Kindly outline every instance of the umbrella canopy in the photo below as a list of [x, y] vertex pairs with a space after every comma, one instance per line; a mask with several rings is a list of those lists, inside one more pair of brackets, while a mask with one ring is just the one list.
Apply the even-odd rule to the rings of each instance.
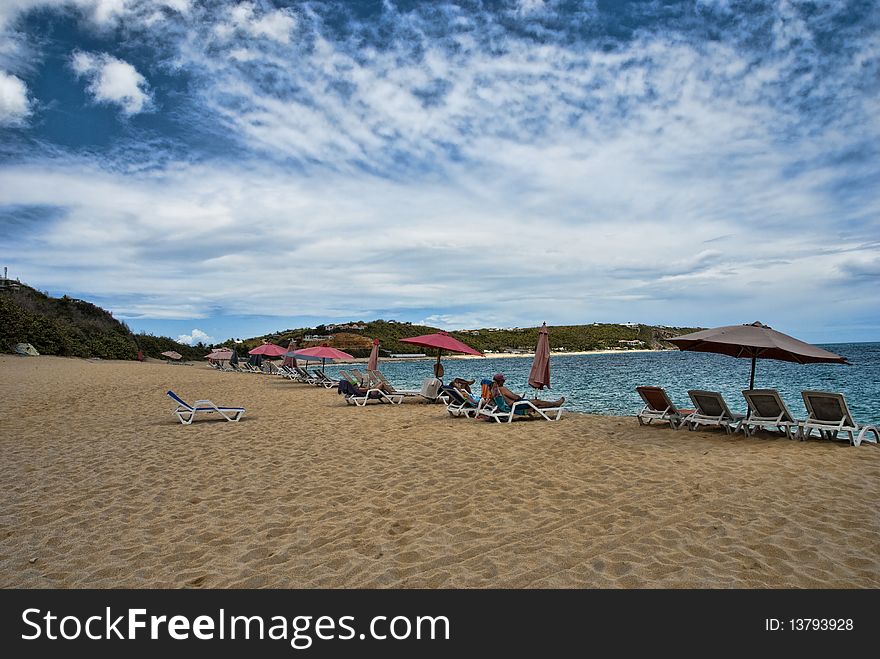
[[174, 360], [178, 360], [182, 359], [182, 355], [176, 351], [168, 350], [170, 351], [165, 351], [160, 354]]
[[437, 378], [443, 377], [443, 368], [440, 362], [441, 355], [443, 350], [477, 356], [485, 356], [481, 353], [451, 336], [446, 332], [442, 332], [401, 339], [399, 341], [429, 348], [436, 348], [438, 351], [437, 358], [437, 362], [434, 367], [434, 373]]
[[750, 324], [726, 326], [700, 331], [668, 339], [672, 343], [682, 350], [717, 353], [739, 358], [752, 358], [750, 381], [750, 388], [754, 388], [756, 359], [772, 359], [800, 363], [848, 363], [845, 357], [840, 356], [777, 331], [757, 321]]
[[322, 359], [322, 370], [327, 359], [353, 359], [353, 356], [348, 353], [339, 350], [325, 345], [298, 350], [293, 353], [293, 356], [302, 358], [313, 359]]
[[545, 388], [550, 388], [550, 356], [549, 333], [545, 322], [540, 329], [533, 364], [528, 379], [529, 386], [539, 390]]
[[367, 367], [368, 370], [378, 370], [378, 361], [379, 341], [378, 339], [374, 339]]
[[216, 349], [209, 354], [205, 357], [210, 360], [229, 360], [231, 357], [232, 351], [228, 349]]
[[260, 355], [268, 357], [276, 357], [284, 355], [288, 352], [288, 349], [271, 343], [265, 343], [249, 351], [249, 354], [254, 355]]

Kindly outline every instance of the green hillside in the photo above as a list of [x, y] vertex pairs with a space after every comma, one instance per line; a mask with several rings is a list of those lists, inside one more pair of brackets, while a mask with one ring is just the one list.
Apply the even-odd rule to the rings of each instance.
[[188, 359], [200, 359], [205, 353], [204, 346], [189, 347], [167, 338], [141, 334], [135, 336], [125, 324], [113, 318], [112, 314], [88, 302], [68, 297], [54, 298], [23, 284], [17, 285], [0, 290], [0, 352], [12, 352], [16, 343], [31, 343], [40, 354], [90, 358], [95, 357], [106, 359], [135, 359], [140, 349], [146, 357], [160, 357], [160, 353], [167, 350], [175, 350]]
[[[438, 328], [394, 321], [377, 320], [369, 322], [348, 323], [363, 329], [342, 328], [322, 325], [309, 328], [292, 329], [249, 339], [236, 346], [231, 339], [223, 344], [238, 348], [239, 352], [245, 352], [266, 340], [284, 346], [293, 338], [297, 347], [316, 345], [322, 342], [305, 342], [305, 336], [327, 336], [326, 343], [345, 350], [358, 358], [368, 355], [369, 347], [355, 348], [338, 344], [335, 338], [341, 332], [347, 335], [356, 334], [370, 339], [379, 338], [383, 354], [411, 354], [427, 352], [424, 348], [400, 342], [398, 339], [436, 332]], [[640, 325], [633, 327], [617, 324], [549, 326], [551, 348], [572, 351], [624, 348], [618, 341], [641, 341], [642, 345], [637, 347], [657, 349], [674, 349], [672, 345], [664, 340], [669, 337], [695, 330], [697, 328], [675, 328]], [[535, 348], [539, 327], [511, 329], [484, 329], [449, 332], [452, 336], [479, 350], [495, 352], [527, 351]]]

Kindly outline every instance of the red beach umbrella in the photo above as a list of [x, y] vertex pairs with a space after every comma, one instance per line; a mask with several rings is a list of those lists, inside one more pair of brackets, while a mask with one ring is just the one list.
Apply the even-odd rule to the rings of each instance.
[[374, 339], [367, 367], [368, 370], [378, 370], [378, 361], [379, 341], [378, 339]]
[[268, 357], [278, 357], [287, 353], [287, 349], [272, 343], [265, 343], [249, 351], [249, 354], [254, 355], [262, 355]]
[[443, 369], [440, 362], [442, 351], [445, 351], [466, 354], [477, 356], [485, 356], [481, 353], [451, 336], [446, 332], [442, 332], [401, 339], [399, 341], [429, 348], [436, 348], [438, 351], [437, 358], [437, 362], [434, 367], [434, 375], [439, 378], [443, 376]]
[[540, 329], [533, 364], [528, 379], [528, 384], [532, 387], [539, 390], [545, 388], [550, 388], [550, 357], [549, 334], [545, 321]]
[[325, 345], [313, 347], [294, 351], [294, 356], [299, 357], [312, 358], [316, 359], [320, 358], [322, 361], [322, 371], [327, 359], [353, 359], [353, 356], [348, 353], [339, 350]]

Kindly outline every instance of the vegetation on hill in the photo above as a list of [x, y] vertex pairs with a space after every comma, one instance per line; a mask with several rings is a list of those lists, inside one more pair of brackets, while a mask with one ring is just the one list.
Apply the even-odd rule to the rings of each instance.
[[[135, 359], [140, 350], [145, 357], [160, 358], [163, 351], [174, 350], [189, 360], [201, 360], [209, 347], [202, 344], [187, 346], [166, 337], [132, 333], [126, 324], [114, 319], [112, 314], [90, 303], [69, 297], [53, 298], [25, 285], [0, 290], [0, 350], [11, 352], [15, 343], [31, 343], [41, 354], [112, 359]], [[231, 338], [221, 345], [236, 348], [241, 356], [266, 340], [286, 347], [292, 339], [297, 349], [327, 343], [358, 357], [367, 357], [374, 339], [379, 339], [383, 355], [424, 353], [433, 351], [399, 341], [404, 338], [437, 332], [438, 328], [388, 320], [376, 320], [286, 330], [236, 343]], [[589, 325], [554, 326], [549, 328], [551, 348], [555, 350], [578, 351], [602, 349], [655, 348], [674, 348], [663, 339], [695, 329], [594, 323]], [[486, 329], [449, 332], [452, 336], [483, 352], [513, 352], [534, 350], [537, 340], [539, 327], [528, 328]], [[641, 342], [627, 345], [620, 341]]]
[[14, 288], [0, 290], [0, 351], [11, 352], [17, 343], [30, 343], [42, 354], [90, 358], [95, 357], [106, 359], [135, 359], [139, 350], [146, 356], [159, 358], [162, 351], [175, 350], [188, 359], [200, 358], [205, 352], [204, 346], [192, 347], [180, 344], [168, 338], [141, 334], [134, 336], [125, 324], [113, 318], [112, 314], [88, 302], [68, 297], [55, 298], [22, 284]]
[[[430, 352], [424, 348], [401, 342], [400, 339], [440, 331], [438, 328], [394, 321], [378, 320], [369, 322], [350, 323], [340, 327], [320, 325], [316, 327], [292, 329], [246, 340], [236, 346], [231, 339], [224, 343], [244, 353], [266, 340], [286, 347], [292, 339], [297, 348], [325, 344], [344, 350], [357, 357], [363, 357], [369, 354], [372, 339], [379, 339], [383, 354], [412, 354]], [[671, 328], [643, 325], [597, 324], [555, 326], [549, 327], [551, 348], [555, 350], [576, 351], [637, 348], [668, 349], [674, 348], [664, 339], [693, 330], [693, 328]], [[537, 342], [539, 327], [526, 328], [453, 331], [449, 334], [482, 352], [512, 352], [533, 350]], [[641, 341], [639, 345], [624, 345], [618, 341]], [[360, 342], [353, 341], [352, 335], [363, 337]], [[306, 337], [326, 337], [322, 339], [306, 340]]]

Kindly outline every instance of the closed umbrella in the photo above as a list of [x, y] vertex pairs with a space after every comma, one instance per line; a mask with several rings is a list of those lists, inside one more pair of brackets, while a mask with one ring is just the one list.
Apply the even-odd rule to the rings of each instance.
[[378, 339], [374, 339], [367, 367], [368, 370], [378, 370], [378, 363], [379, 341]]
[[443, 368], [440, 361], [442, 352], [443, 351], [474, 355], [475, 356], [484, 356], [483, 354], [451, 336], [446, 332], [439, 332], [432, 334], [419, 336], [408, 338], [400, 339], [400, 341], [424, 347], [438, 349], [437, 361], [434, 367], [434, 371], [435, 377], [440, 378], [443, 376]]
[[282, 365], [288, 367], [296, 368], [298, 366], [296, 358], [293, 352], [294, 345], [295, 341], [291, 339], [288, 346], [288, 351], [285, 355]]
[[668, 339], [672, 343], [682, 350], [716, 353], [739, 358], [752, 358], [749, 389], [754, 389], [756, 359], [770, 359], [800, 363], [848, 363], [846, 358], [786, 335], [756, 321], [750, 324], [726, 326], [700, 331]]
[[538, 390], [545, 388], [550, 388], [550, 357], [549, 334], [545, 321], [540, 329], [532, 367], [528, 379], [528, 384], [532, 387]]

